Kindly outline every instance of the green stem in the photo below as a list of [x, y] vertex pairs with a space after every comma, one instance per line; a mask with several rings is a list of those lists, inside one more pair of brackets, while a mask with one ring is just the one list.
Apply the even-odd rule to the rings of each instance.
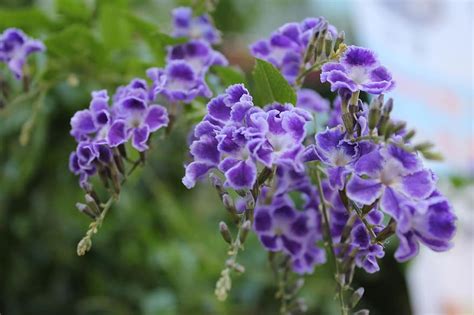
[[338, 290], [339, 301], [342, 315], [348, 315], [349, 309], [346, 305], [344, 296], [345, 292], [345, 287], [344, 283], [340, 283], [341, 274], [337, 257], [334, 249], [334, 245], [332, 239], [330, 231], [329, 218], [326, 205], [326, 201], [324, 195], [321, 182], [320, 171], [317, 167], [315, 170], [316, 176], [316, 181], [322, 210], [323, 218], [324, 237], [329, 247], [330, 251], [335, 263], [336, 275], [336, 279]]

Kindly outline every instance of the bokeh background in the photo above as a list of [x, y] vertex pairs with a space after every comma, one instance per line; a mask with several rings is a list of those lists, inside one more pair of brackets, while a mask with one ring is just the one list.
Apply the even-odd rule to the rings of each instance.
[[[235, 277], [230, 297], [225, 303], [216, 301], [213, 290], [226, 256], [226, 245], [219, 236], [217, 222], [228, 219], [214, 190], [205, 183], [188, 192], [181, 183], [186, 152], [187, 121], [181, 119], [170, 138], [155, 140], [146, 167], [132, 176], [94, 241], [93, 249], [85, 257], [78, 257], [75, 250], [90, 221], [73, 207], [83, 197], [74, 176], [68, 172], [67, 159], [75, 144], [69, 133], [69, 119], [75, 111], [88, 106], [90, 91], [105, 88], [113, 90], [133, 77], [144, 76], [144, 69], [164, 62], [159, 43], [143, 35], [144, 24], [123, 16], [126, 12], [143, 19], [165, 31], [170, 31], [170, 10], [179, 5], [193, 4], [202, 7], [199, 1], [105, 0], [0, 0], [0, 31], [11, 26], [20, 27], [33, 36], [45, 40], [49, 48], [45, 56], [37, 56], [32, 63], [41, 89], [20, 97], [0, 110], [0, 313], [6, 315], [29, 314], [255, 314], [277, 314], [278, 304], [274, 299], [275, 288], [265, 255], [253, 234], [240, 258], [247, 272]], [[382, 62], [392, 71], [399, 85], [395, 93], [395, 115], [406, 120], [419, 131], [419, 139], [433, 139], [445, 158], [445, 162], [430, 165], [440, 174], [440, 187], [453, 201], [459, 219], [456, 247], [447, 253], [437, 254], [424, 250], [411, 262], [399, 265], [393, 258], [396, 241], [391, 242], [381, 264], [382, 271], [373, 275], [357, 272], [355, 282], [367, 289], [362, 305], [371, 309], [371, 314], [473, 314], [473, 248], [474, 226], [472, 214], [474, 201], [473, 56], [473, 2], [468, 0], [359, 1], [327, 0], [220, 0], [212, 14], [224, 37], [220, 50], [247, 74], [254, 65], [247, 48], [252, 41], [265, 36], [283, 23], [323, 15], [348, 35], [348, 42], [367, 46], [377, 51]], [[309, 307], [308, 314], [337, 314], [331, 266], [321, 266], [308, 278], [302, 294]], [[324, 94], [328, 91], [314, 81], [313, 85]], [[7, 70], [0, 64], [0, 74]]]

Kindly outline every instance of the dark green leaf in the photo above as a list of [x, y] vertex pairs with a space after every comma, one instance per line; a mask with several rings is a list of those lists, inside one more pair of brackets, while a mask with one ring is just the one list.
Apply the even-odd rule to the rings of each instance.
[[253, 81], [252, 92], [254, 99], [254, 103], [259, 106], [263, 106], [274, 102], [295, 104], [296, 100], [296, 95], [294, 90], [276, 68], [271, 64], [258, 58], [256, 61], [256, 66], [252, 74]]

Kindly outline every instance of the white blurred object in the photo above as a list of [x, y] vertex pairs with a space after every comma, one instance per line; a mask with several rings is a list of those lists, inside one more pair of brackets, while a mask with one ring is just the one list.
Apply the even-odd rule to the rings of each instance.
[[460, 189], [443, 189], [450, 198], [458, 218], [457, 225], [457, 231], [454, 241], [455, 246], [447, 252], [437, 254], [424, 246], [408, 270], [408, 282], [410, 290], [410, 294], [414, 309], [414, 313], [420, 315], [436, 314], [451, 315], [461, 315], [474, 314], [473, 293], [474, 276], [473, 271], [473, 252], [474, 230], [473, 214], [474, 196], [474, 185]]
[[[407, 121], [409, 127], [416, 128], [418, 134], [416, 140], [429, 140], [435, 143], [445, 158], [445, 162], [429, 165], [442, 174], [460, 173], [464, 176], [474, 176], [474, 137], [473, 116], [474, 82], [473, 48], [474, 42], [474, 1], [464, 0], [365, 0], [361, 1], [349, 1], [352, 5], [351, 12], [358, 44], [368, 47], [376, 52], [383, 65], [390, 69], [397, 83], [397, 87], [391, 94], [395, 100], [394, 117]], [[423, 246], [418, 256], [409, 267], [408, 280], [414, 313], [418, 315], [461, 315], [474, 314], [474, 285], [473, 264], [474, 224], [473, 220], [474, 202], [474, 186], [460, 190], [452, 188], [444, 191], [453, 204], [458, 219], [457, 224], [458, 229], [454, 242], [456, 246], [446, 253], [435, 253]]]
[[474, 1], [464, 0], [413, 0], [409, 1], [379, 0], [366, 0], [362, 1], [351, 1], [354, 25], [358, 42], [377, 52], [383, 64], [390, 69], [397, 83], [397, 87], [392, 94], [395, 101], [394, 116], [407, 121], [409, 126], [416, 128], [420, 135], [416, 139], [434, 141], [445, 158], [445, 162], [432, 165], [438, 170], [449, 172], [469, 172], [473, 176], [474, 150], [473, 108], [474, 90], [473, 81]]

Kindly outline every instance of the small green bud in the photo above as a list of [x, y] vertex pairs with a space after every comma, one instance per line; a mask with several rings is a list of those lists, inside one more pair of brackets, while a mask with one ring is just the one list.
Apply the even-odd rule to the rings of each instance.
[[347, 132], [350, 133], [353, 131], [354, 125], [354, 118], [352, 114], [350, 113], [346, 113], [342, 115], [342, 119]]
[[325, 49], [325, 56], [328, 57], [330, 56], [332, 51], [333, 51], [333, 39], [331, 33], [327, 33], [325, 39], [324, 47]]
[[240, 233], [239, 238], [241, 244], [244, 244], [248, 235], [249, 232], [251, 228], [251, 224], [250, 220], [246, 220], [242, 225], [240, 229]]
[[229, 244], [233, 243], [232, 242], [232, 237], [229, 230], [227, 225], [225, 222], [221, 221], [219, 224], [219, 229], [220, 233], [225, 241]]
[[395, 124], [394, 123], [393, 133], [397, 133], [404, 129], [405, 127], [406, 129], [406, 122], [401, 121], [403, 122], [399, 122]]
[[358, 304], [362, 297], [365, 291], [363, 287], [359, 287], [358, 289], [354, 291], [351, 297], [350, 302], [351, 308], [355, 307]]
[[85, 204], [81, 203], [76, 203], [76, 208], [81, 212], [89, 216], [90, 218], [95, 219], [96, 219], [97, 215]]
[[85, 194], [85, 200], [88, 206], [96, 215], [100, 215], [101, 211], [95, 199], [89, 194]]
[[390, 114], [392, 112], [393, 108], [393, 99], [391, 98], [389, 98], [385, 104], [383, 108], [384, 113]]
[[420, 143], [414, 146], [413, 149], [417, 151], [426, 151], [434, 147], [434, 144], [429, 142], [422, 142], [424, 143]]
[[380, 107], [376, 106], [371, 106], [370, 110], [369, 108], [368, 121], [368, 125], [370, 130], [373, 130], [378, 124], [380, 120], [381, 115], [381, 111]]
[[340, 45], [341, 44], [343, 43], [345, 39], [345, 35], [344, 31], [343, 31], [339, 32], [339, 33], [335, 42], [334, 49], [334, 51], [337, 51]]
[[409, 130], [407, 133], [403, 138], [404, 142], [408, 142], [409, 141], [415, 136], [416, 132], [416, 131], [412, 129], [413, 130]]

